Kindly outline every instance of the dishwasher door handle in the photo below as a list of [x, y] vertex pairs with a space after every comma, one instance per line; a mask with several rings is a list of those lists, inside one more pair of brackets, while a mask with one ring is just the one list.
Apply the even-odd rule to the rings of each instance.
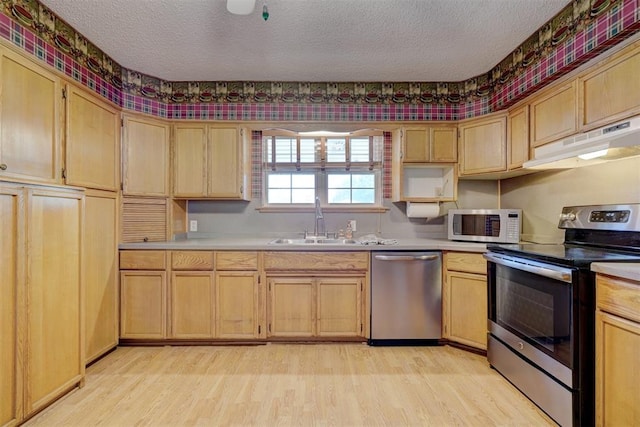
[[377, 260], [386, 261], [429, 261], [438, 259], [440, 255], [380, 255], [376, 255], [373, 257]]

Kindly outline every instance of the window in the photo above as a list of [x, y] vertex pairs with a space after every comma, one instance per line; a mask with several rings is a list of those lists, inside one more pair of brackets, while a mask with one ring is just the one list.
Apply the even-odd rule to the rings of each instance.
[[291, 207], [312, 206], [318, 197], [323, 206], [348, 207], [380, 207], [382, 203], [382, 172], [383, 138], [382, 132], [372, 131], [361, 131], [347, 134], [323, 133], [301, 134], [285, 131], [263, 131], [263, 164], [264, 168], [263, 205], [268, 206]]

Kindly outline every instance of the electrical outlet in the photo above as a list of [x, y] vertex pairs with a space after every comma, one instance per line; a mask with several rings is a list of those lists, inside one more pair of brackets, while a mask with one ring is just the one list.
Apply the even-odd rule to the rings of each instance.
[[357, 231], [356, 230], [356, 220], [349, 220], [348, 222], [350, 225], [353, 232]]
[[189, 231], [192, 232], [197, 232], [198, 230], [198, 224], [197, 220], [190, 220], [189, 225]]

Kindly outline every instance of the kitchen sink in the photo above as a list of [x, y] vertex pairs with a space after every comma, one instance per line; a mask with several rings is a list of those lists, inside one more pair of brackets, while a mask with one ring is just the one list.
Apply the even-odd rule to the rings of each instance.
[[334, 239], [330, 238], [308, 239], [293, 239], [280, 238], [272, 240], [268, 244], [283, 245], [354, 245], [359, 243], [356, 240], [352, 239]]

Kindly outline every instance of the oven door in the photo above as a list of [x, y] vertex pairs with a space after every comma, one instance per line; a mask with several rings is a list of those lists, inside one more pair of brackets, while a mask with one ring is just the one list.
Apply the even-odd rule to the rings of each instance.
[[488, 261], [489, 309], [489, 330], [491, 335], [499, 339], [514, 351], [520, 354], [563, 383], [569, 388], [573, 387], [572, 367], [573, 363], [574, 338], [572, 293], [578, 270], [508, 255], [490, 252], [484, 255]]

